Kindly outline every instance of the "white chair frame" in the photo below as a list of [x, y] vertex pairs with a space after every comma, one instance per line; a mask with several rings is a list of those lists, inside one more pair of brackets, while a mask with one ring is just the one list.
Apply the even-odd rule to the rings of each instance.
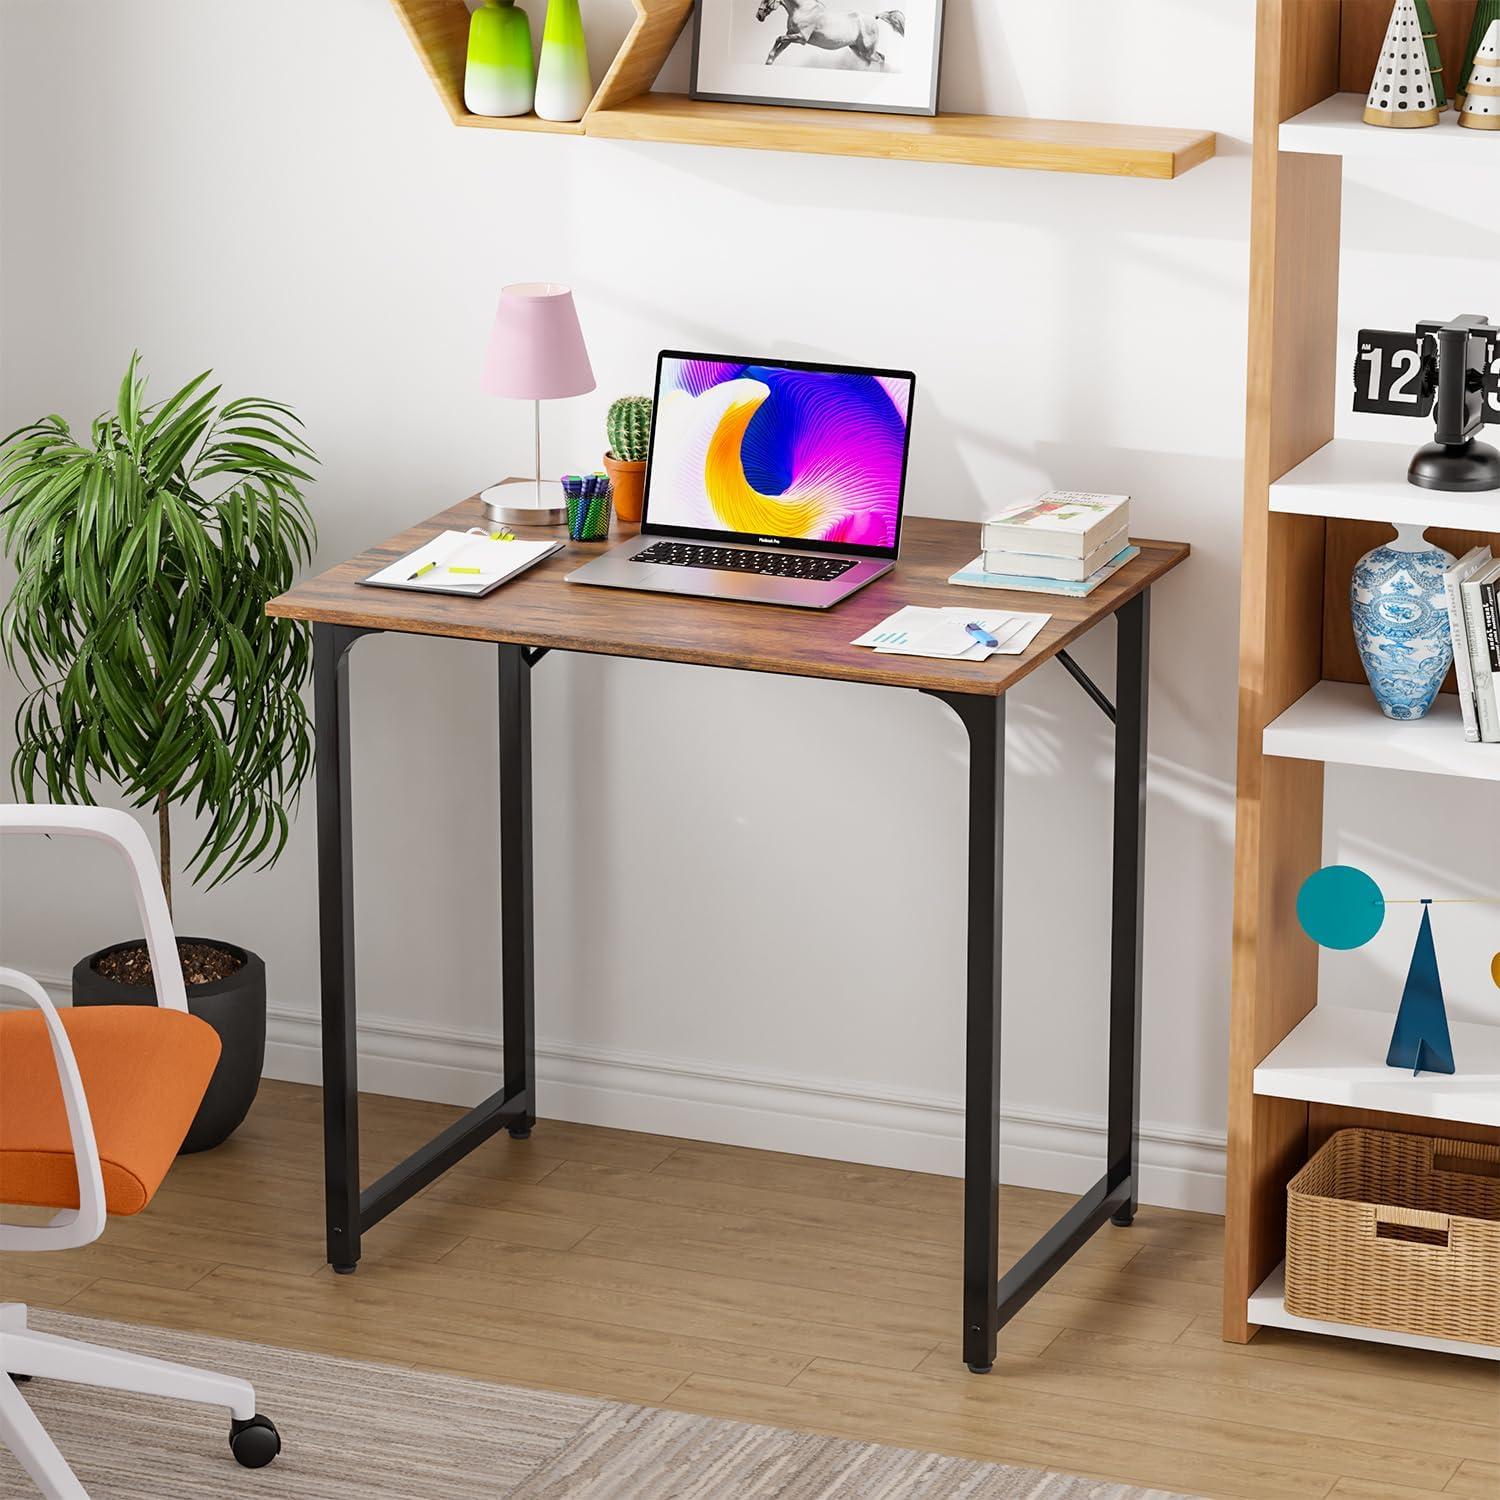
[[[87, 1493], [9, 1375], [41, 1378], [229, 1407], [235, 1429], [256, 1420], [255, 1390], [244, 1380], [29, 1330], [25, 1304], [0, 1303], [0, 1437], [48, 1500], [88, 1500]], [[187, 1012], [185, 988], [171, 920], [147, 839], [137, 822], [123, 811], [100, 808], [0, 804], [0, 833], [88, 836], [112, 845], [126, 860], [144, 929], [160, 1006]], [[12, 968], [0, 967], [0, 987], [19, 992], [42, 1013], [61, 1085], [78, 1176], [80, 1207], [61, 1211], [45, 1226], [0, 1225], [0, 1252], [72, 1249], [94, 1242], [105, 1229], [106, 1211], [102, 1171], [85, 1089], [68, 1037], [52, 1001], [35, 979]]]

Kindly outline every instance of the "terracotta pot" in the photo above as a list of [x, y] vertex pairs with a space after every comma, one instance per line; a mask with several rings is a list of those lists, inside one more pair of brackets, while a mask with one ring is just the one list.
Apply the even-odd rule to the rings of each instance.
[[636, 523], [641, 521], [646, 461], [627, 461], [616, 459], [607, 451], [602, 461], [613, 486], [612, 502], [615, 515], [621, 521]]

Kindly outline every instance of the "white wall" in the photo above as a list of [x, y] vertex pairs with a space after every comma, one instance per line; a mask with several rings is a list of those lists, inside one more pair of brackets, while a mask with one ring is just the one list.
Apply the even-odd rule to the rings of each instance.
[[[3, 203], [0, 421], [8, 427], [50, 409], [84, 420], [108, 403], [131, 348], [140, 347], [159, 394], [211, 364], [231, 391], [265, 393], [296, 405], [324, 462], [313, 497], [328, 565], [526, 462], [529, 411], [479, 394], [478, 361], [499, 284], [544, 277], [573, 284], [600, 382], [596, 395], [546, 409], [546, 437], [559, 468], [596, 464], [609, 397], [648, 387], [656, 349], [669, 344], [908, 365], [920, 374], [909, 503], [915, 512], [976, 521], [1002, 501], [1051, 484], [1132, 491], [1137, 534], [1190, 540], [1195, 557], [1156, 591], [1144, 1102], [1148, 1198], [1213, 1208], [1221, 1199], [1228, 989], [1252, 26], [1252, 0], [1102, 0], [1006, 7], [950, 0], [945, 107], [1218, 128], [1221, 157], [1173, 184], [455, 130], [385, 0], [6, 1], [0, 12]], [[538, 987], [543, 1112], [947, 1172], [959, 1168], [966, 742], [950, 713], [915, 693], [552, 655], [535, 674]], [[457, 1098], [491, 1086], [497, 1021], [493, 653], [479, 646], [372, 638], [353, 652], [361, 1000], [369, 1085]], [[1005, 1138], [1010, 1179], [1078, 1187], [1102, 1154], [1110, 734], [1063, 672], [1047, 669], [1013, 695], [1009, 843]], [[276, 1069], [310, 1078], [318, 1010], [312, 790], [281, 864], [210, 893], [180, 890], [179, 927], [248, 943], [269, 961]], [[8, 855], [2, 894], [7, 959], [55, 978], [82, 952], [129, 931], [129, 911], [77, 850]], [[597, 43], [624, 32], [626, 0], [585, 2]], [[1077, 656], [1108, 684], [1114, 633], [1106, 627]]]

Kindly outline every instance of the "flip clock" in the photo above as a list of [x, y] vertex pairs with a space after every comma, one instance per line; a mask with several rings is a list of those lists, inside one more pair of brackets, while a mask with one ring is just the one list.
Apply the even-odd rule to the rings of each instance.
[[1500, 490], [1500, 451], [1477, 437], [1485, 423], [1500, 424], [1500, 330], [1481, 315], [1469, 314], [1446, 323], [1422, 322], [1413, 333], [1377, 329], [1360, 331], [1354, 373], [1354, 411], [1435, 420], [1435, 439], [1417, 451], [1407, 473], [1413, 485], [1433, 490], [1467, 492]]

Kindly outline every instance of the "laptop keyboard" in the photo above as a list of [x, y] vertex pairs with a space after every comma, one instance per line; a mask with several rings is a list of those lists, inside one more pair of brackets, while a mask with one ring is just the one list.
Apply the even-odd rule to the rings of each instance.
[[761, 576], [819, 582], [834, 580], [854, 566], [853, 559], [824, 557], [669, 541], [658, 541], [633, 555], [632, 561], [657, 565], [690, 567], [746, 573]]

